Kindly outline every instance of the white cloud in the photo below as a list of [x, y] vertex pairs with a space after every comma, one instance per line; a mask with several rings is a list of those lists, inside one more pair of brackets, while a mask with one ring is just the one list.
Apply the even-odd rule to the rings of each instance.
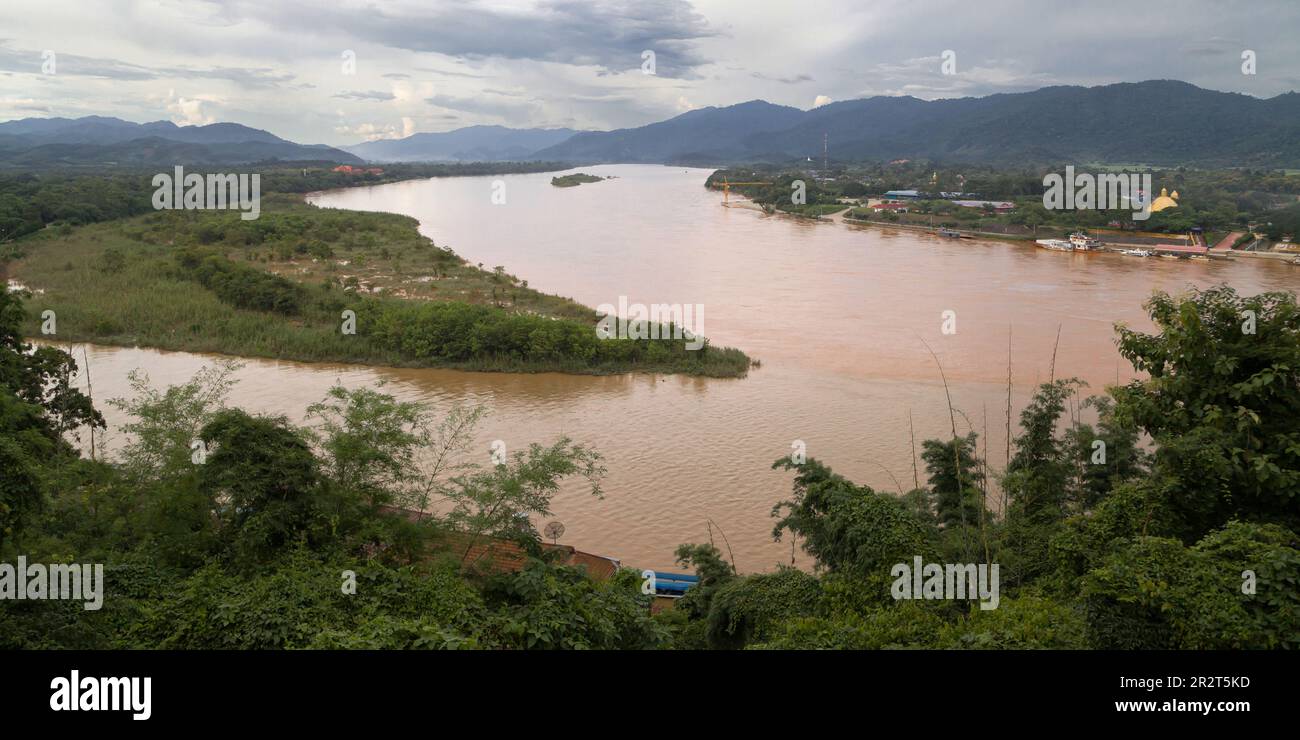
[[219, 102], [212, 98], [204, 97], [188, 98], [175, 95], [175, 91], [169, 91], [170, 101], [167, 106], [167, 110], [170, 115], [171, 120], [179, 125], [204, 125], [217, 122], [218, 118], [204, 107]]

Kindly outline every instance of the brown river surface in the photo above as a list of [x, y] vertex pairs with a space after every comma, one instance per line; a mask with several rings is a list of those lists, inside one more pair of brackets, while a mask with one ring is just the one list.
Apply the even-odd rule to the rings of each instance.
[[[337, 381], [353, 387], [387, 381], [386, 392], [446, 408], [457, 403], [483, 404], [491, 409], [476, 442], [486, 465], [492, 440], [502, 439], [510, 450], [565, 435], [594, 446], [606, 457], [605, 499], [595, 500], [572, 485], [557, 495], [553, 509], [567, 529], [561, 541], [638, 567], [672, 568], [675, 545], [708, 540], [710, 520], [718, 547], [729, 545], [741, 571], [768, 570], [791, 559], [790, 543], [772, 541], [770, 508], [790, 493], [791, 474], [769, 468], [800, 439], [810, 454], [857, 481], [890, 491], [913, 486], [909, 413], [919, 441], [950, 435], [944, 388], [927, 342], [947, 373], [961, 432], [986, 430], [992, 467], [1003, 467], [1008, 333], [1012, 336], [1013, 403], [1016, 415], [1036, 384], [1046, 380], [1059, 327], [1056, 375], [1082, 377], [1094, 393], [1131, 373], [1114, 348], [1113, 321], [1149, 328], [1141, 303], [1153, 292], [1226, 282], [1245, 293], [1295, 288], [1299, 268], [1265, 259], [1203, 262], [1052, 252], [1012, 242], [945, 239], [915, 231], [802, 220], [721, 206], [722, 195], [702, 188], [710, 170], [632, 165], [585, 167], [583, 171], [617, 178], [566, 189], [549, 185], [553, 173], [412, 181], [312, 195], [311, 201], [325, 207], [398, 212], [418, 218], [425, 234], [474, 263], [502, 267], [541, 291], [569, 296], [589, 306], [619, 301], [704, 305], [703, 333], [716, 345], [739, 347], [763, 364], [742, 380], [637, 374], [607, 377], [478, 373], [247, 360], [229, 402], [252, 411], [286, 414], [295, 421]], [[127, 395], [126, 372], [143, 367], [156, 385], [182, 382], [213, 358], [194, 354], [91, 346], [89, 352], [96, 399]], [[506, 203], [492, 204], [493, 180], [505, 181]], [[956, 312], [956, 333], [942, 333], [944, 311]], [[124, 419], [101, 401], [112, 429]]]

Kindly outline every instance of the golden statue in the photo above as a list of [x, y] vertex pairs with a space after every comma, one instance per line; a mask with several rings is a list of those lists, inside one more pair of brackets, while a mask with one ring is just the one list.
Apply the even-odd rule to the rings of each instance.
[[1162, 188], [1160, 195], [1151, 203], [1150, 212], [1158, 212], [1170, 208], [1178, 207], [1177, 200], [1179, 196], [1178, 192], [1174, 191], [1171, 196], [1166, 189]]

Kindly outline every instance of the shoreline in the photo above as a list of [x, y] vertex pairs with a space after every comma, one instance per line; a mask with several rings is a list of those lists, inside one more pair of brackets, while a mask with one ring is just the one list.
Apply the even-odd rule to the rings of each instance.
[[[774, 209], [770, 211], [755, 202], [742, 192], [732, 194], [736, 201], [721, 204], [725, 207], [757, 211], [766, 215], [780, 215], [804, 220], [899, 229], [938, 235], [941, 228], [955, 233], [961, 238], [995, 239], [1014, 243], [1035, 242], [1040, 238], [1066, 238], [1048, 236], [1040, 237], [1036, 234], [1011, 234], [958, 227], [926, 225], [855, 218], [851, 214], [855, 207], [848, 205], [832, 213], [811, 215]], [[1229, 261], [1240, 257], [1278, 261], [1300, 266], [1300, 252], [1253, 252], [1216, 248], [1220, 243], [1208, 246], [1205, 255], [1198, 255], [1196, 261], [1203, 257], [1208, 260]], [[1081, 227], [1077, 229], [1111, 238], [1100, 247], [1085, 251], [1119, 254], [1131, 249], [1153, 250], [1156, 245], [1127, 241], [1123, 238], [1130, 235], [1118, 230]], [[1188, 241], [1187, 235], [1142, 232], [1131, 236], [1166, 239], [1170, 242]], [[1188, 260], [1189, 255], [1166, 255]]]
[[486, 374], [539, 376], [548, 374], [566, 377], [608, 378], [623, 375], [684, 375], [688, 377], [722, 381], [741, 380], [743, 376], [688, 375], [680, 372], [648, 370], [611, 370], [599, 372], [573, 372], [539, 367], [534, 370], [475, 369], [451, 364], [434, 365], [422, 364], [396, 364], [369, 362], [357, 360], [314, 359], [308, 360], [277, 356], [251, 355], [239, 355], [210, 349], [193, 349], [115, 342], [110, 339], [49, 339], [42, 335], [23, 338], [25, 342], [39, 346], [50, 346], [65, 349], [70, 354], [73, 347], [88, 347], [112, 351], [145, 351], [163, 354], [179, 354], [209, 358], [218, 361], [224, 360], [291, 363], [321, 369], [336, 365], [340, 368], [362, 368], [397, 371], [410, 370], [429, 370], [481, 375]]
[[[1204, 256], [1211, 260], [1230, 261], [1239, 257], [1277, 261], [1292, 264], [1300, 264], [1294, 261], [1300, 260], [1300, 253], [1256, 252], [1248, 252], [1235, 250], [1217, 250], [1210, 248]], [[854, 218], [840, 213], [824, 216], [803, 217], [862, 226], [872, 226], [884, 228], [899, 228], [924, 233], [937, 234], [938, 227], [923, 226], [912, 224], [892, 223]], [[1033, 243], [1037, 237], [995, 233], [956, 228], [950, 228], [964, 237], [995, 239], [1016, 243]], [[1086, 251], [1102, 253], [1122, 254], [1123, 250], [1136, 248], [1151, 249], [1151, 245], [1115, 241], [1105, 243], [1101, 248]], [[1171, 235], [1171, 240], [1177, 237]]]

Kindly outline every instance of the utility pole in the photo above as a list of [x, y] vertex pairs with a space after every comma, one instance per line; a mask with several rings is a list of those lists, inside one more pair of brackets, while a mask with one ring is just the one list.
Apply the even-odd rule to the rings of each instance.
[[828, 170], [828, 133], [824, 132], [823, 141], [823, 177]]

